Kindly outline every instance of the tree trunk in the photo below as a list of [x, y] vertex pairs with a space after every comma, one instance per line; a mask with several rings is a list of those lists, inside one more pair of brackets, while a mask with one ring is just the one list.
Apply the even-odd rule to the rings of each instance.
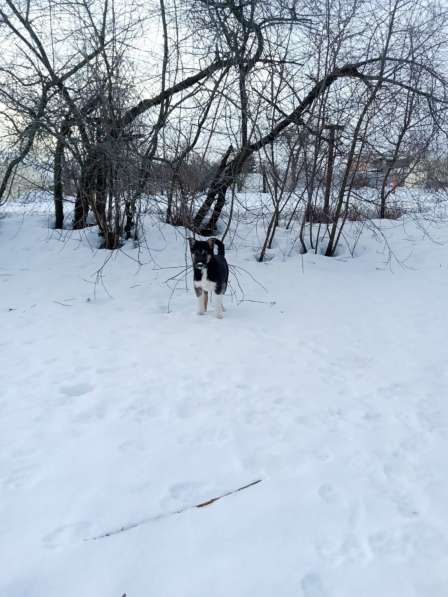
[[125, 234], [126, 241], [132, 237], [132, 231], [135, 225], [134, 220], [136, 203], [131, 199], [125, 200], [125, 212], [126, 218], [124, 230]]
[[324, 205], [323, 210], [325, 223], [329, 223], [331, 219], [330, 201], [332, 184], [335, 156], [335, 130], [344, 128], [336, 125], [332, 125], [330, 124], [323, 127], [330, 130], [329, 138], [328, 155], [327, 167], [325, 185]]
[[262, 170], [262, 191], [264, 194], [268, 193], [268, 183], [266, 171], [265, 167], [263, 165]]
[[90, 170], [91, 165], [89, 156], [88, 156], [82, 167], [80, 185], [77, 195], [75, 204], [73, 225], [73, 229], [81, 229], [86, 227], [88, 213], [93, 193], [92, 182]]
[[94, 175], [95, 177], [95, 213], [97, 222], [101, 229], [104, 228], [106, 220], [107, 185], [107, 169], [106, 156], [105, 152], [100, 149], [97, 149], [94, 156], [92, 165], [95, 171]]
[[73, 229], [80, 229], [85, 228], [87, 219], [88, 209], [83, 190], [80, 188], [77, 193], [74, 210]]
[[62, 178], [64, 153], [64, 141], [60, 137], [57, 142], [54, 157], [54, 196], [55, 218], [55, 229], [63, 229], [64, 216], [63, 207], [63, 203], [64, 195]]

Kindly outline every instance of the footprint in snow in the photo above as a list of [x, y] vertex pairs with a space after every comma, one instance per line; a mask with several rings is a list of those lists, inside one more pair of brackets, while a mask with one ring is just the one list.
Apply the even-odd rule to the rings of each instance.
[[329, 462], [333, 460], [333, 455], [329, 452], [324, 450], [318, 449], [313, 452], [315, 458], [322, 462]]
[[198, 414], [199, 410], [196, 404], [190, 402], [184, 401], [177, 406], [176, 413], [179, 418], [183, 419], [187, 419], [193, 417]]
[[198, 482], [181, 482], [173, 484], [169, 487], [165, 496], [160, 499], [160, 506], [162, 510], [168, 510], [192, 506], [198, 502], [202, 501], [208, 497], [211, 493], [209, 488], [205, 484]]
[[410, 553], [412, 550], [412, 539], [409, 533], [404, 529], [395, 529], [391, 530], [379, 531], [370, 535], [368, 540], [371, 551], [375, 556], [390, 559], [401, 559], [409, 557]]
[[84, 395], [90, 392], [94, 389], [94, 386], [88, 383], [79, 383], [77, 384], [61, 386], [60, 391], [67, 396], [76, 397]]
[[399, 398], [406, 394], [406, 389], [404, 386], [397, 383], [392, 383], [387, 385], [379, 387], [377, 390], [381, 397], [388, 399], [392, 399]]
[[19, 488], [24, 487], [32, 478], [31, 474], [35, 468], [30, 464], [24, 464], [16, 467], [8, 473], [4, 475], [0, 476], [0, 486], [6, 490], [15, 490]]
[[170, 487], [169, 492], [170, 497], [176, 501], [187, 502], [201, 495], [201, 490], [204, 490], [205, 488], [204, 484], [195, 482], [182, 482], [174, 484]]
[[348, 563], [353, 564], [358, 564], [367, 560], [368, 555], [357, 537], [352, 533], [350, 533], [341, 540], [336, 538], [321, 538], [316, 544], [318, 553], [333, 564], [340, 565]]
[[421, 408], [418, 414], [419, 418], [420, 425], [423, 431], [431, 433], [445, 431], [448, 427], [448, 417], [446, 413], [440, 409], [434, 408], [430, 408], [425, 404], [423, 408]]
[[339, 500], [339, 496], [338, 492], [332, 485], [328, 484], [324, 484], [319, 487], [318, 493], [320, 497], [324, 502], [329, 503], [335, 503]]
[[308, 573], [303, 577], [301, 581], [301, 585], [303, 597], [325, 597], [326, 593], [325, 593], [321, 579], [318, 574], [314, 573]]
[[91, 524], [84, 522], [77, 522], [79, 523], [64, 525], [58, 527], [43, 537], [42, 542], [47, 549], [53, 549], [61, 545], [72, 543], [76, 543], [89, 534]]

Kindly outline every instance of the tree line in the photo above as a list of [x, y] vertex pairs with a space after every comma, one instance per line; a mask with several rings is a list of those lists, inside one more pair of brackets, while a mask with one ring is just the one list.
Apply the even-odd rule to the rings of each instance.
[[[138, 237], [143, 198], [158, 202], [163, 193], [164, 221], [206, 236], [216, 234], [240, 178], [258, 162], [265, 186], [272, 198], [273, 208], [260, 258], [271, 244], [281, 216], [288, 213], [288, 225], [298, 217], [298, 236], [303, 252], [324, 241], [326, 256], [334, 255], [352, 207], [365, 156], [382, 156], [388, 163], [380, 190], [379, 217], [386, 217], [391, 190], [387, 176], [405, 154], [416, 164], [431, 152], [446, 155], [447, 72], [446, 68], [447, 12], [441, 3], [423, 0], [155, 0], [125, 3], [105, 0], [0, 0], [0, 119], [8, 157], [0, 181], [0, 202], [6, 201], [17, 169], [33, 152], [48, 155], [52, 165], [56, 227], [84, 228], [92, 219], [99, 228], [104, 248], [117, 249], [125, 239]], [[67, 224], [64, 209], [68, 186], [75, 190], [74, 220]], [[305, 182], [297, 194], [297, 181]]]

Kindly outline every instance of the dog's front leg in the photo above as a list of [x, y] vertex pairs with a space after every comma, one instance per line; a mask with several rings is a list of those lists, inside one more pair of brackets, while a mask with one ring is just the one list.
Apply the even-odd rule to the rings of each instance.
[[198, 300], [198, 309], [197, 311], [198, 315], [202, 315], [205, 313], [206, 307], [205, 301], [206, 299], [205, 297], [206, 293], [200, 288], [195, 288], [195, 292]]

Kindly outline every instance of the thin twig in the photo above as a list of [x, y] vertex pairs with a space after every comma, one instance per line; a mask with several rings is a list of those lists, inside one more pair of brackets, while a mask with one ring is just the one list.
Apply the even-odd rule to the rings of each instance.
[[247, 274], [252, 280], [254, 282], [263, 289], [266, 293], [268, 292], [267, 288], [252, 275], [249, 271], [242, 267], [233, 265], [229, 265], [229, 268], [235, 276], [236, 278], [235, 271], [236, 270], [240, 270]]

